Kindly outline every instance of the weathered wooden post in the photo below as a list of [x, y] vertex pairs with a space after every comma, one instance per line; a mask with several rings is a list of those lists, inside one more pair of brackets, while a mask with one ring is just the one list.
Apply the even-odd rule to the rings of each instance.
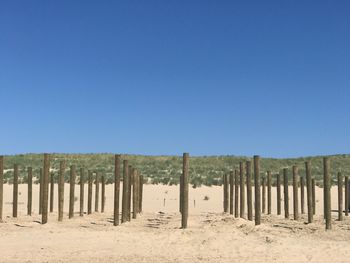
[[239, 181], [238, 172], [239, 171], [235, 170], [235, 194], [234, 192], [235, 196], [235, 218], [238, 218], [239, 214], [239, 185]]
[[189, 186], [188, 188], [189, 174], [189, 155], [188, 153], [184, 153], [183, 156], [183, 199], [182, 197], [183, 202], [182, 207], [183, 211], [182, 212], [182, 216], [181, 225], [183, 229], [187, 228], [188, 212], [188, 194]]
[[285, 218], [289, 218], [289, 203], [288, 186], [288, 179], [287, 168], [285, 168], [283, 169], [284, 185], [284, 204]]
[[49, 180], [50, 160], [50, 155], [48, 154], [44, 154], [44, 159], [43, 178], [42, 197], [42, 224], [46, 224], [48, 220], [48, 200], [49, 184]]
[[99, 204], [99, 178], [100, 180], [99, 176], [99, 172], [96, 172], [95, 187], [95, 212], [98, 212]]
[[4, 182], [3, 177], [4, 163], [4, 157], [2, 156], [0, 156], [0, 222], [2, 221], [3, 213], [3, 180]]
[[297, 166], [294, 165], [292, 168], [293, 176], [293, 212], [294, 220], [298, 220], [299, 219], [298, 206], [298, 171]]
[[88, 215], [92, 213], [92, 192], [93, 184], [92, 171], [88, 170]]
[[65, 171], [65, 161], [60, 161], [59, 175], [58, 182], [58, 221], [63, 221], [63, 217], [64, 201], [64, 191], [65, 177], [64, 179]]
[[[31, 216], [32, 206], [32, 167], [28, 167], [27, 171], [28, 173], [28, 186], [27, 203], [27, 213], [30, 217]], [[1, 222], [1, 217], [0, 220]]]
[[326, 230], [330, 230], [331, 228], [331, 195], [330, 193], [331, 183], [329, 171], [329, 161], [328, 157], [324, 157], [323, 159], [324, 167], [324, 200], [325, 212], [326, 226]]
[[266, 177], [262, 177], [262, 213], [266, 213]]
[[281, 215], [281, 199], [282, 201], [281, 196], [281, 176], [279, 172], [277, 175], [277, 183], [276, 181], [277, 187], [276, 186], [277, 192], [277, 215]]
[[39, 177], [40, 175], [39, 182], [39, 215], [43, 214], [42, 213], [42, 209], [43, 195], [43, 181], [44, 179], [43, 170], [41, 167], [40, 170]]
[[140, 214], [142, 212], [142, 208], [143, 194], [143, 185], [144, 181], [142, 173], [140, 176], [140, 185], [139, 192], [140, 190], [139, 197], [139, 210]]
[[120, 171], [121, 159], [121, 155], [115, 155], [115, 161], [114, 180], [114, 226], [120, 225], [119, 224], [119, 204], [120, 186]]
[[101, 178], [101, 184], [102, 188], [101, 191], [102, 189], [101, 194], [101, 213], [104, 213], [105, 205], [105, 178], [103, 175]]
[[267, 173], [267, 178], [268, 194], [268, 215], [272, 214], [271, 213], [271, 206], [272, 202], [271, 187], [272, 184], [271, 179], [271, 173], [269, 170]]
[[79, 215], [82, 216], [83, 216], [84, 212], [84, 188], [85, 176], [85, 172], [84, 168], [80, 168], [80, 206]]
[[129, 161], [125, 160], [123, 162], [123, 183], [122, 202], [122, 219], [121, 223], [123, 223], [127, 221], [127, 213], [128, 197], [128, 193], [129, 189], [128, 184], [129, 180], [128, 171], [128, 162]]
[[313, 210], [313, 215], [315, 215], [316, 211], [316, 201], [315, 186], [316, 188], [315, 183], [315, 178], [312, 178], [312, 200], [313, 204], [312, 202]]
[[69, 219], [73, 218], [74, 217], [74, 213], [75, 191], [75, 177], [76, 179], [75, 166], [73, 165], [71, 165], [70, 170], [70, 191], [69, 208]]
[[260, 163], [259, 165], [260, 157], [256, 155], [254, 157], [254, 180], [255, 186], [254, 184], [255, 190], [255, 225], [260, 225], [261, 221], [261, 212], [260, 193]]
[[179, 183], [179, 212], [182, 213], [182, 203], [183, 203], [182, 199], [183, 195], [182, 197], [183, 189], [183, 178], [182, 174], [180, 174]]
[[239, 166], [240, 172], [240, 217], [243, 218], [244, 218], [245, 210], [245, 191], [244, 186], [245, 188], [244, 177], [244, 171], [243, 162], [240, 162]]
[[138, 208], [138, 185], [139, 187], [138, 178], [138, 173], [136, 169], [134, 167], [132, 171], [133, 183], [133, 199], [132, 197], [133, 203], [133, 213], [132, 218], [135, 219], [137, 218]]
[[341, 221], [343, 220], [343, 177], [341, 173], [342, 172], [338, 172], [338, 220]]
[[234, 191], [234, 175], [233, 171], [230, 171], [230, 175], [229, 182], [230, 189], [229, 193], [230, 191], [229, 206], [230, 214], [233, 215], [233, 210], [234, 204], [233, 206], [234, 195], [233, 197]]
[[300, 178], [300, 182], [301, 198], [301, 214], [304, 214], [305, 213], [304, 208], [305, 199], [304, 198], [305, 180], [305, 179], [302, 175]]
[[251, 175], [251, 161], [246, 161], [246, 171], [247, 189], [247, 206], [248, 220], [252, 221], [253, 220], [252, 205], [252, 192]]
[[54, 201], [54, 175], [55, 174], [51, 173], [50, 182], [50, 213], [54, 212], [53, 211]]
[[228, 176], [229, 175], [225, 174], [223, 176], [223, 200], [224, 198], [223, 203], [224, 213], [227, 213], [228, 211]]
[[17, 218], [18, 206], [18, 165], [16, 164], [14, 164], [14, 172], [13, 189], [13, 217], [16, 218]]
[[308, 162], [305, 162], [306, 174], [306, 179], [307, 195], [307, 199], [308, 217], [308, 223], [312, 223], [313, 221], [313, 204], [312, 187], [311, 168], [311, 166], [310, 161], [306, 161]]
[[349, 212], [349, 181], [348, 176], [345, 176], [345, 183], [344, 181], [345, 187], [345, 216], [348, 216]]
[[132, 193], [132, 188], [133, 182], [132, 171], [132, 167], [133, 166], [129, 165], [128, 170], [128, 190], [127, 213], [127, 220], [130, 221], [131, 221], [131, 211]]

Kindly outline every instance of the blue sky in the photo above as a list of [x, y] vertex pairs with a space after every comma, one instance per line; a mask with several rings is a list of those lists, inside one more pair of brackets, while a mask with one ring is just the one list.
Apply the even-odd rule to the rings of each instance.
[[170, 155], [188, 152], [192, 155], [254, 155], [281, 157], [350, 153], [350, 5], [349, 1], [18, 1], [0, 1], [0, 100], [1, 106], [0, 153], [7, 154], [34, 152], [65, 152], [69, 153], [102, 152], [145, 154], [151, 155], [166, 154]]

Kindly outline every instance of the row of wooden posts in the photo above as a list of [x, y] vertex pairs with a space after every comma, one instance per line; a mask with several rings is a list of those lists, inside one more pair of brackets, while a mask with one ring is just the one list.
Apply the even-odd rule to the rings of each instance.
[[[143, 176], [139, 173], [137, 169], [128, 164], [128, 160], [123, 160], [123, 179], [121, 224], [131, 220], [131, 199], [133, 209], [132, 214], [132, 218], [136, 218], [138, 213], [142, 213], [143, 189]], [[49, 179], [50, 168], [50, 154], [44, 154], [44, 162], [43, 167], [40, 171], [39, 209], [39, 212], [42, 216], [42, 225], [48, 222], [49, 195], [49, 180], [50, 178], [50, 212], [53, 212], [54, 200], [54, 178], [53, 173]], [[121, 174], [121, 155], [115, 155], [114, 186], [114, 225], [119, 225], [119, 201]], [[58, 221], [63, 221], [64, 195], [64, 176], [66, 169], [65, 161], [61, 161], [58, 176]], [[105, 203], [105, 176], [100, 176], [100, 172], [95, 172], [95, 212], [99, 212], [99, 189], [100, 181], [102, 186], [101, 193], [101, 212], [104, 213]], [[70, 168], [70, 183], [69, 206], [69, 219], [74, 217], [75, 188], [76, 176], [76, 169], [73, 164]], [[17, 218], [18, 206], [18, 164], [14, 164], [14, 174], [13, 186], [13, 217]], [[83, 217], [84, 211], [84, 195], [85, 171], [82, 167], [80, 170], [80, 206], [79, 215]], [[28, 166], [28, 187], [27, 210], [28, 215], [32, 215], [32, 168]], [[92, 202], [93, 178], [94, 172], [89, 170], [88, 173], [88, 191], [87, 214], [92, 214]], [[3, 208], [3, 182], [4, 158], [0, 155], [0, 221], [2, 220]]]
[[[237, 217], [245, 218], [245, 186], [247, 191], [247, 214], [248, 220], [253, 221], [252, 204], [251, 165], [251, 161], [246, 161], [245, 166], [245, 177], [244, 174], [244, 163], [240, 161], [239, 170], [231, 171], [229, 175], [225, 174], [223, 178], [223, 200], [224, 212], [233, 214]], [[299, 220], [299, 201], [298, 188], [300, 182], [300, 187], [301, 213], [304, 214], [305, 195], [304, 191], [305, 185], [307, 190], [307, 201], [308, 223], [312, 223], [316, 211], [315, 192], [315, 180], [311, 174], [311, 163], [309, 161], [305, 163], [306, 177], [300, 177], [298, 173], [298, 168], [295, 164], [292, 168], [293, 180], [293, 216], [294, 220]], [[261, 213], [266, 213], [266, 186], [267, 188], [267, 214], [271, 214], [271, 206], [272, 204], [271, 195], [272, 175], [270, 171], [267, 171], [267, 176], [260, 180], [260, 173], [259, 156], [254, 156], [254, 172], [255, 194], [255, 224], [259, 226], [261, 219]], [[324, 217], [326, 225], [326, 229], [331, 229], [331, 195], [330, 191], [331, 187], [330, 162], [329, 157], [324, 157], [323, 162], [323, 167], [324, 175], [323, 179], [324, 187]], [[349, 207], [349, 178], [345, 175], [345, 181], [340, 171], [338, 177], [338, 220], [343, 221], [343, 212], [348, 217]], [[284, 208], [285, 218], [289, 218], [289, 197], [288, 189], [289, 185], [288, 178], [288, 168], [283, 168], [283, 178]], [[281, 215], [281, 174], [276, 174], [277, 204], [277, 215]], [[345, 211], [343, 211], [343, 185], [345, 185]]]

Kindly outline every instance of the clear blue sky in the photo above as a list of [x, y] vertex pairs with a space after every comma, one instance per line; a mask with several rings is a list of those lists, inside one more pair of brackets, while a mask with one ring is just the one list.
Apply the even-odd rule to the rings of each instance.
[[350, 153], [350, 1], [88, 1], [0, 1], [0, 96], [1, 100], [0, 153], [7, 154], [34, 152], [65, 152], [74, 153], [97, 152], [134, 153], [155, 155], [162, 154], [180, 154], [186, 151], [193, 155], [208, 155], [225, 154], [282, 157]]

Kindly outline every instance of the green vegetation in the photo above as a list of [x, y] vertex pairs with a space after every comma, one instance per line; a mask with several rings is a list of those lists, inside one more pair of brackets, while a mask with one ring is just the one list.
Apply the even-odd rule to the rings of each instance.
[[[178, 184], [179, 176], [182, 171], [182, 156], [152, 156], [130, 155], [123, 155], [121, 159], [128, 159], [130, 164], [139, 169], [149, 183], [158, 184]], [[248, 160], [251, 157], [231, 156], [202, 156], [202, 157], [190, 157], [190, 170], [191, 184], [195, 187], [202, 185], [221, 185], [223, 174], [228, 172], [233, 169], [238, 169], [239, 162]], [[105, 174], [108, 183], [113, 183], [114, 158], [114, 154], [53, 154], [51, 160], [51, 167], [56, 176], [59, 166], [59, 161], [65, 160], [67, 169], [66, 180], [68, 180], [69, 173], [68, 172], [69, 166], [74, 164], [77, 168], [82, 167], [95, 171], [100, 171]], [[304, 162], [310, 160], [312, 164], [312, 174], [322, 187], [322, 181], [323, 171], [322, 156], [289, 159], [261, 158], [261, 170], [263, 174], [268, 170], [275, 174], [280, 172], [283, 167], [291, 168], [294, 164], [298, 166], [300, 175], [305, 176], [305, 167]], [[33, 176], [38, 177], [40, 168], [43, 164], [43, 155], [35, 154], [22, 154], [24, 155], [5, 156], [5, 181], [11, 183], [13, 175], [12, 169], [15, 163], [19, 164], [21, 182], [26, 182], [27, 178], [26, 167], [33, 166]], [[350, 174], [350, 155], [335, 155], [331, 157], [331, 171], [333, 185], [336, 181], [336, 175], [339, 170], [345, 176]], [[290, 182], [292, 177], [291, 169], [289, 169]]]

